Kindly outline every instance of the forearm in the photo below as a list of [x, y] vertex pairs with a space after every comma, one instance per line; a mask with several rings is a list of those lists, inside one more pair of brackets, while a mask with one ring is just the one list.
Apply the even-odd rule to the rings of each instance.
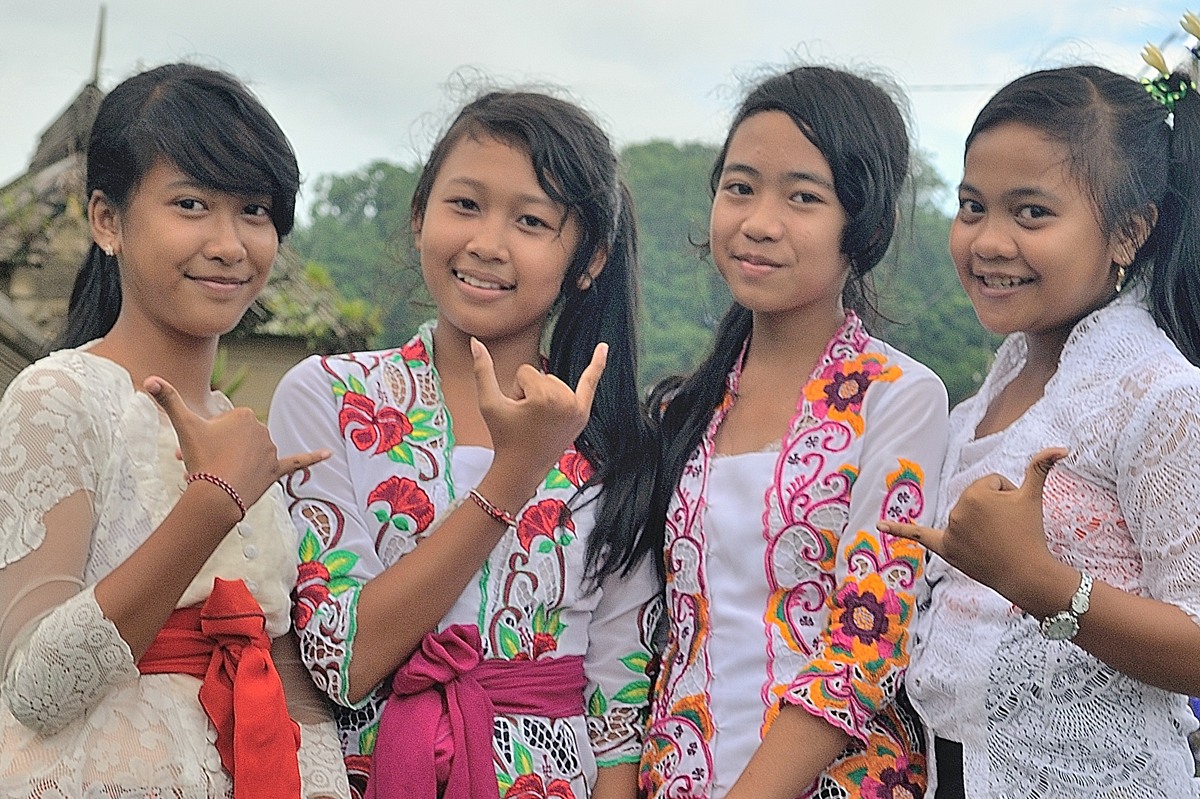
[[[1096, 579], [1091, 594], [1089, 610], [1080, 617], [1079, 631], [1072, 642], [1113, 668], [1133, 678], [1162, 689], [1191, 696], [1200, 695], [1200, 628], [1190, 616], [1174, 605], [1129, 593]], [[1043, 570], [1038, 570], [1039, 578], [1019, 590], [1008, 589], [1007, 597], [1039, 620], [1067, 608], [1080, 580], [1079, 570], [1057, 561]]]
[[793, 799], [819, 776], [847, 745], [850, 736], [799, 706], [784, 705], [754, 754], [724, 799]]
[[637, 786], [638, 766], [636, 762], [598, 768], [595, 785], [590, 797], [594, 799], [635, 799], [637, 795]]
[[104, 614], [117, 628], [136, 660], [140, 659], [159, 632], [184, 592], [223, 538], [234, 526], [240, 515], [237, 508], [222, 490], [206, 482], [197, 482], [189, 485], [174, 507], [155, 531], [121, 564], [95, 585], [95, 598]]
[[[465, 589], [508, 529], [505, 524], [490, 517], [469, 499], [453, 510], [417, 547], [364, 585], [358, 600], [353, 654], [348, 668], [348, 700], [357, 703], [417, 650], [424, 635], [435, 629]], [[515, 515], [527, 502], [546, 475], [540, 475], [535, 482], [528, 477], [528, 471], [492, 467], [476, 489], [492, 503]]]

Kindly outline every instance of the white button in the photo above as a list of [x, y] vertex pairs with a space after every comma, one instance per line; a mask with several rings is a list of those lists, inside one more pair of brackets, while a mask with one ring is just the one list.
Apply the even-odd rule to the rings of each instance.
[[247, 559], [253, 559], [258, 555], [258, 550], [256, 546], [252, 544], [248, 544], [243, 550], [244, 554]]

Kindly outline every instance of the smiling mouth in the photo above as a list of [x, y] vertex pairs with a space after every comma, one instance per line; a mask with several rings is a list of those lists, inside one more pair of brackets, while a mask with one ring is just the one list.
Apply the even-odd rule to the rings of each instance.
[[455, 270], [451, 270], [456, 279], [469, 286], [482, 289], [506, 291], [514, 289], [516, 285], [506, 284], [484, 280]]
[[739, 262], [753, 266], [771, 268], [781, 268], [781, 264], [756, 255], [746, 254], [735, 254], [733, 257]]
[[1024, 278], [1011, 276], [993, 275], [980, 275], [976, 277], [985, 287], [995, 289], [1008, 289], [1034, 282], [1034, 278]]
[[224, 286], [241, 286], [251, 282], [251, 278], [238, 279], [234, 278], [187, 275], [187, 278], [194, 281]]

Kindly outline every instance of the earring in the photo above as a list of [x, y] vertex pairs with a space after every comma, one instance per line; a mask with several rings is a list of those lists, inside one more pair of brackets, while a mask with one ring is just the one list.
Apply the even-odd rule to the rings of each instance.
[[1125, 279], [1126, 273], [1124, 265], [1118, 265], [1116, 276], [1115, 291], [1119, 294], [1123, 287]]
[[593, 279], [591, 275], [586, 273], [581, 275], [577, 282], [577, 286], [581, 291], [585, 291], [589, 290], [593, 283]]
[[112, 244], [108, 243], [102, 248], [105, 255], [109, 257], [113, 257], [114, 253], [114, 249]]

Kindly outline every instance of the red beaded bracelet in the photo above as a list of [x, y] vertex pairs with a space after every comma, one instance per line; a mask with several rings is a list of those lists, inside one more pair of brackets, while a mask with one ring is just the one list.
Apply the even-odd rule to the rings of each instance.
[[494, 505], [485, 498], [477, 491], [473, 489], [469, 493], [470, 497], [483, 512], [496, 521], [501, 522], [510, 527], [515, 527], [517, 524], [517, 519], [510, 513]]
[[210, 483], [224, 490], [236, 504], [241, 514], [241, 518], [244, 519], [247, 512], [247, 508], [237, 491], [229, 483], [213, 474], [205, 472], [194, 472], [186, 476], [186, 483], [190, 484], [198, 480], [202, 480]]

